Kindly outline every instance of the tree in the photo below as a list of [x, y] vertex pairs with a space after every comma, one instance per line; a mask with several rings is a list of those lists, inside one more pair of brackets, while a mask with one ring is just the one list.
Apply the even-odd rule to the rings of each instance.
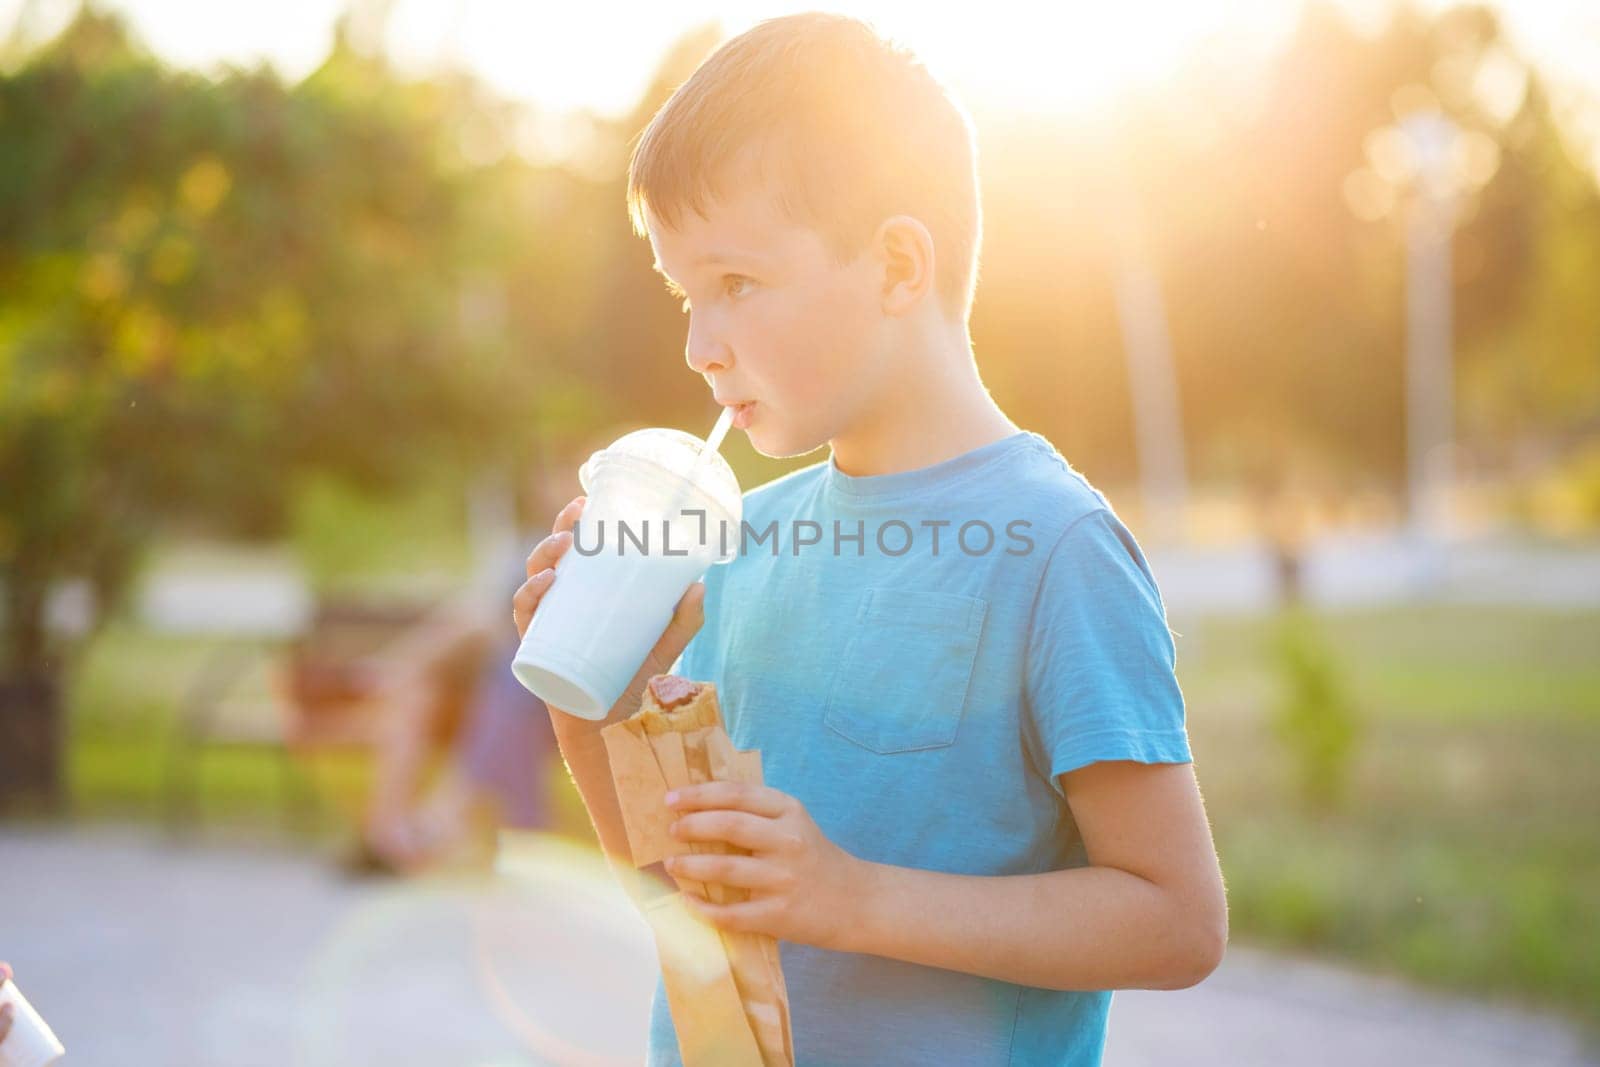
[[262, 534], [279, 526], [289, 486], [306, 469], [333, 471], [369, 486], [393, 485], [440, 452], [467, 455], [482, 449], [517, 409], [504, 376], [514, 344], [502, 332], [477, 330], [461, 308], [468, 280], [485, 269], [484, 235], [497, 223], [474, 207], [505, 174], [463, 163], [456, 143], [461, 112], [482, 106], [468, 83], [406, 83], [341, 37], [322, 68], [292, 88], [265, 71], [234, 71], [216, 81], [168, 69], [132, 40], [120, 19], [86, 6], [68, 28], [0, 82], [0, 557], [5, 596], [3, 668], [23, 696], [8, 702], [7, 718], [33, 714], [18, 743], [30, 763], [52, 763], [55, 692], [65, 656], [45, 626], [46, 599], [64, 577], [90, 579], [102, 607], [114, 606], [129, 581], [141, 547], [159, 526], [193, 515], [239, 533]]

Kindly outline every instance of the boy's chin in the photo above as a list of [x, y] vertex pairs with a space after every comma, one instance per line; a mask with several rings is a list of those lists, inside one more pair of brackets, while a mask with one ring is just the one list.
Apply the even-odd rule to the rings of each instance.
[[775, 459], [786, 459], [805, 455], [817, 449], [827, 441], [812, 441], [804, 435], [786, 432], [780, 427], [759, 424], [746, 430], [747, 437], [753, 449], [764, 457]]
[[754, 451], [766, 458], [775, 459], [787, 458], [791, 453], [786, 451], [778, 444], [766, 441], [761, 434], [750, 432], [747, 436]]

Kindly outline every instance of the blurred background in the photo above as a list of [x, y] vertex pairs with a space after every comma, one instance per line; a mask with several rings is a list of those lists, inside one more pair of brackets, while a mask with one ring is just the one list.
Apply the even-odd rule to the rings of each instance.
[[[589, 827], [528, 697], [505, 685], [510, 591], [588, 452], [638, 425], [707, 429], [718, 411], [681, 358], [684, 322], [623, 209], [626, 153], [650, 114], [719, 41], [791, 5], [695, 3], [557, 11], [512, 1], [310, 0], [244, 7], [159, 0], [0, 1], [0, 954], [80, 1062], [486, 1064], [638, 1062], [654, 969], [651, 945], [589, 850]], [[1000, 404], [1103, 488], [1148, 550], [1170, 612], [1196, 757], [1229, 888], [1234, 948], [1217, 976], [1184, 994], [1117, 994], [1108, 1063], [1595, 1063], [1600, 980], [1600, 9], [1581, 0], [1233, 2], [951, 9], [879, 2], [846, 7], [917, 49], [972, 110], [979, 135], [986, 231], [972, 332], [982, 372]], [[725, 449], [747, 488], [821, 457], [767, 461], [735, 433]]]

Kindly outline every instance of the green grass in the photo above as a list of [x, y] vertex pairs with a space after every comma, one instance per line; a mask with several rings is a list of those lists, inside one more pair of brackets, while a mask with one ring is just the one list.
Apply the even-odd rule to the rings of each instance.
[[[225, 820], [233, 825], [286, 821], [286, 787], [315, 799], [314, 819], [295, 824], [311, 834], [347, 832], [359, 812], [370, 776], [369, 760], [356, 753], [331, 753], [288, 765], [274, 745], [183, 746], [178, 728], [189, 689], [209, 660], [231, 642], [192, 636], [162, 636], [123, 623], [110, 626], [92, 645], [70, 680], [67, 769], [74, 812], [91, 817], [160, 818], [166, 813], [174, 761], [192, 753], [198, 815], [206, 821]], [[287, 547], [317, 594], [362, 592], [443, 593], [459, 586], [471, 571], [462, 490], [457, 480], [437, 473], [402, 493], [365, 494], [327, 478], [307, 477], [294, 493]], [[254, 734], [271, 735], [273, 726], [271, 666], [275, 650], [260, 642], [250, 646], [258, 653], [230, 694], [230, 707], [244, 708]], [[224, 546], [167, 541], [156, 546], [150, 561], [177, 568], [193, 564], [196, 551], [207, 567], [240, 567]]]
[[[306, 762], [287, 762], [275, 745], [222, 743], [212, 745], [185, 743], [179, 729], [180, 711], [193, 680], [225, 643], [219, 640], [165, 636], [116, 625], [104, 632], [89, 650], [70, 686], [67, 770], [73, 813], [90, 818], [163, 819], [167, 814], [173, 780], [182, 760], [190, 759], [196, 813], [205, 822], [238, 826], [288, 820], [284, 778], [301, 791], [290, 798], [312, 796], [316, 810], [291, 825], [297, 832], [316, 835], [343, 823], [365, 787], [368, 771], [364, 757], [340, 752]], [[270, 648], [259, 646], [260, 658], [251, 661], [230, 693], [231, 706], [249, 711], [248, 720], [269, 734], [273, 723], [268, 674]]]
[[[283, 829], [308, 839], [352, 838], [372, 779], [372, 759], [366, 754], [343, 751], [321, 753], [306, 759], [288, 759], [278, 746], [268, 743], [184, 743], [178, 728], [187, 692], [209, 658], [223, 649], [224, 641], [159, 635], [126, 626], [112, 626], [92, 645], [68, 691], [69, 719], [66, 767], [73, 814], [90, 819], [165, 820], [170, 810], [175, 760], [190, 759], [195, 814], [203, 825], [223, 832]], [[272, 649], [263, 645], [229, 696], [247, 714], [235, 717], [262, 724], [267, 735], [272, 722]], [[589, 833], [587, 817], [569, 779], [563, 774], [551, 774], [558, 831], [583, 836]], [[310, 798], [310, 809], [293, 806]]]
[[1307, 811], [1297, 799], [1291, 766], [1268, 725], [1279, 687], [1267, 620], [1214, 620], [1180, 629], [1180, 665], [1197, 765], [1228, 885], [1236, 940], [1305, 949], [1447, 988], [1565, 1009], [1589, 1025], [1600, 1025], [1600, 780], [1594, 758], [1600, 747], [1600, 613], [1564, 614], [1504, 609], [1434, 607], [1329, 616], [1319, 626], [1361, 720], [1345, 804], [1331, 811]]

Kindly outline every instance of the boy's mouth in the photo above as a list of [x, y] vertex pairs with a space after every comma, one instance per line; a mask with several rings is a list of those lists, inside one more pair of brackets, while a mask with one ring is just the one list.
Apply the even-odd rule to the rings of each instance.
[[754, 417], [755, 401], [748, 401], [733, 405], [734, 417], [731, 424], [734, 429], [747, 429]]

